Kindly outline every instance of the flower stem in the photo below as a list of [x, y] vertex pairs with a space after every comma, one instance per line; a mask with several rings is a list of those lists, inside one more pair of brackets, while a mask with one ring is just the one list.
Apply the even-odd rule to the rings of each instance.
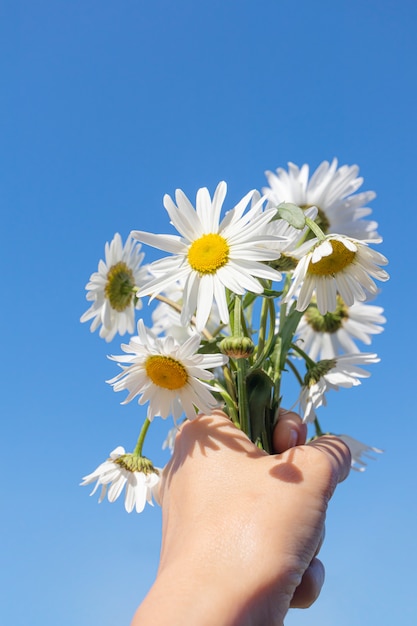
[[[237, 387], [238, 397], [238, 403], [239, 419], [241, 428], [247, 435], [250, 439], [251, 434], [249, 408], [246, 383], [247, 367], [247, 359], [237, 359], [236, 364]], [[233, 336], [238, 337], [242, 337], [242, 301], [240, 296], [236, 295], [234, 302], [233, 329]]]
[[239, 417], [241, 429], [246, 433], [249, 438], [251, 438], [251, 432], [249, 414], [249, 408], [247, 396], [246, 378], [247, 370], [247, 363], [246, 359], [238, 359], [236, 364], [237, 372], [238, 405], [239, 411]]
[[324, 435], [324, 433], [322, 430], [318, 420], [317, 417], [316, 417], [314, 421], [314, 424], [316, 432], [316, 436], [319, 437]]
[[311, 368], [315, 366], [316, 362], [309, 357], [308, 354], [303, 351], [296, 343], [292, 343], [291, 345], [292, 349], [300, 355], [305, 361], [307, 366]]
[[290, 359], [287, 359], [286, 363], [289, 368], [294, 374], [296, 378], [300, 385], [301, 386], [303, 386], [304, 382], [303, 378], [295, 366]]
[[260, 324], [258, 336], [258, 341], [257, 356], [262, 355], [265, 343], [266, 330], [267, 320], [267, 311], [268, 303], [266, 298], [262, 298], [262, 303], [260, 319]]
[[146, 436], [148, 430], [151, 422], [148, 418], [146, 418], [142, 426], [133, 454], [133, 455], [138, 456], [142, 456], [142, 450], [143, 446]]
[[320, 241], [324, 241], [326, 238], [325, 234], [323, 232], [319, 226], [310, 218], [306, 217], [305, 220], [307, 225]]

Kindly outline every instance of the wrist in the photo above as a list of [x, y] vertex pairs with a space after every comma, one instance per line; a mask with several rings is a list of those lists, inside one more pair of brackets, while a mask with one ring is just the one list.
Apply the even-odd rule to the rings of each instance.
[[189, 567], [184, 564], [175, 567], [169, 566], [160, 569], [154, 584], [136, 613], [131, 626], [182, 626], [187, 623], [197, 626], [260, 626], [269, 625], [282, 626], [284, 617], [288, 609], [290, 599], [280, 589], [278, 584], [274, 584], [272, 589], [263, 591], [247, 589], [241, 573], [239, 579], [235, 581], [212, 572], [201, 562], [195, 567]]

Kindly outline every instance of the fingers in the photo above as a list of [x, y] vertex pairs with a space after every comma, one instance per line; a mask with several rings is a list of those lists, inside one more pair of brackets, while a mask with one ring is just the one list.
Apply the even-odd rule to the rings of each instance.
[[301, 418], [297, 413], [283, 409], [279, 410], [278, 420], [273, 433], [273, 445], [275, 453], [281, 453], [295, 446], [304, 444], [307, 436], [307, 426], [303, 424]]
[[[327, 462], [330, 468], [331, 476], [330, 478], [331, 490], [330, 496], [337, 483], [341, 482], [346, 478], [349, 473], [351, 465], [351, 455], [347, 446], [339, 438], [332, 436], [322, 436], [309, 443], [308, 446], [324, 453], [325, 457], [324, 463]], [[278, 454], [295, 447], [305, 444], [307, 436], [307, 426], [302, 421], [299, 414], [280, 408], [278, 418], [273, 434], [273, 443], [274, 451]]]
[[296, 589], [290, 604], [291, 608], [309, 608], [317, 599], [323, 586], [325, 575], [325, 571], [322, 563], [319, 559], [314, 558], [305, 572], [303, 576], [300, 584]]
[[314, 449], [324, 454], [330, 470], [330, 477], [329, 481], [331, 491], [330, 496], [337, 484], [345, 480], [349, 473], [351, 466], [351, 456], [349, 448], [342, 440], [337, 437], [329, 435], [325, 435], [314, 440], [307, 445], [310, 449]]

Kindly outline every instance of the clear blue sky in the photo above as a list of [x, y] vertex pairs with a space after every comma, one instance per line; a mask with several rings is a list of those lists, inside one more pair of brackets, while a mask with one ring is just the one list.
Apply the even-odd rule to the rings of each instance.
[[[121, 398], [104, 381], [116, 373], [106, 354], [120, 352], [118, 338], [109, 346], [78, 322], [86, 307], [84, 285], [103, 253], [104, 244], [118, 230], [125, 238], [131, 229], [167, 232], [167, 220], [161, 197], [179, 187], [192, 197], [198, 187], [228, 181], [230, 205], [254, 187], [265, 185], [264, 171], [292, 162], [317, 164], [336, 155], [341, 164], [359, 163], [366, 188], [378, 192], [372, 207], [385, 241], [378, 249], [389, 257], [391, 279], [378, 299], [388, 318], [386, 330], [372, 344], [382, 360], [360, 388], [332, 395], [323, 422], [335, 431], [343, 431], [387, 451], [363, 475], [353, 474], [337, 493], [328, 516], [327, 541], [322, 553], [328, 577], [319, 601], [307, 612], [292, 612], [286, 622], [288, 626], [416, 625], [414, 594], [417, 520], [415, 454], [415, 295], [414, 260], [416, 224], [416, 4], [410, 0], [396, 1], [183, 0], [0, 0], [0, 202], [2, 218], [2, 390], [0, 401], [3, 476], [0, 527], [2, 548], [0, 623], [16, 626], [127, 626], [136, 606], [151, 583], [158, 561], [160, 510], [148, 508], [141, 516], [125, 513], [122, 502], [98, 504], [78, 482], [117, 445], [132, 446], [145, 411], [136, 405], [120, 407]], [[169, 458], [159, 447], [168, 424], [160, 422], [155, 426], [147, 452], [161, 465]]]

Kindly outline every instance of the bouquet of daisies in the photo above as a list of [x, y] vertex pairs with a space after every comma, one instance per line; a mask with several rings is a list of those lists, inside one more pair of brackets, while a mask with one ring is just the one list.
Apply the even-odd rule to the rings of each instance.
[[[147, 414], [132, 453], [118, 446], [104, 463], [83, 479], [82, 485], [95, 483], [93, 493], [101, 486], [100, 502], [107, 496], [112, 503], [125, 490], [125, 510], [139, 512], [154, 499], [161, 471], [142, 453], [147, 432], [155, 416], [174, 420], [164, 445], [172, 448], [179, 423], [220, 408], [257, 445], [271, 453], [271, 436], [283, 394], [282, 375], [293, 375], [300, 385], [299, 395], [285, 404], [298, 407], [305, 422], [314, 425], [314, 436], [324, 434], [315, 411], [326, 402], [328, 391], [356, 386], [370, 373], [362, 367], [380, 360], [374, 352], [360, 352], [357, 341], [369, 346], [372, 335], [383, 331], [383, 308], [367, 303], [379, 293], [375, 280], [387, 281], [386, 258], [370, 246], [381, 242], [376, 222], [365, 218], [372, 212], [366, 205], [376, 195], [372, 192], [355, 193], [362, 184], [357, 166], [339, 166], [336, 159], [331, 163], [323, 162], [310, 177], [308, 165], [267, 172], [268, 187], [247, 193], [234, 207], [223, 213], [228, 186], [222, 181], [211, 196], [207, 188], [198, 189], [195, 204], [179, 189], [174, 198], [164, 195], [164, 207], [177, 234], [155, 234], [134, 230], [124, 244], [118, 233], [105, 247], [105, 255], [86, 287], [90, 307], [81, 318], [82, 322], [92, 320], [91, 329], [109, 342], [118, 334], [130, 334], [130, 341], [121, 345], [122, 355], [109, 357], [120, 365], [120, 370], [109, 382], [115, 390], [127, 392], [123, 405], [136, 398], [140, 405], [147, 405]], [[351, 449], [354, 469], [364, 470], [365, 458], [378, 451], [346, 435], [340, 435]], [[135, 316], [146, 297], [154, 306], [151, 329]], [[141, 243], [159, 249], [167, 255], [156, 261], [145, 265]]]

